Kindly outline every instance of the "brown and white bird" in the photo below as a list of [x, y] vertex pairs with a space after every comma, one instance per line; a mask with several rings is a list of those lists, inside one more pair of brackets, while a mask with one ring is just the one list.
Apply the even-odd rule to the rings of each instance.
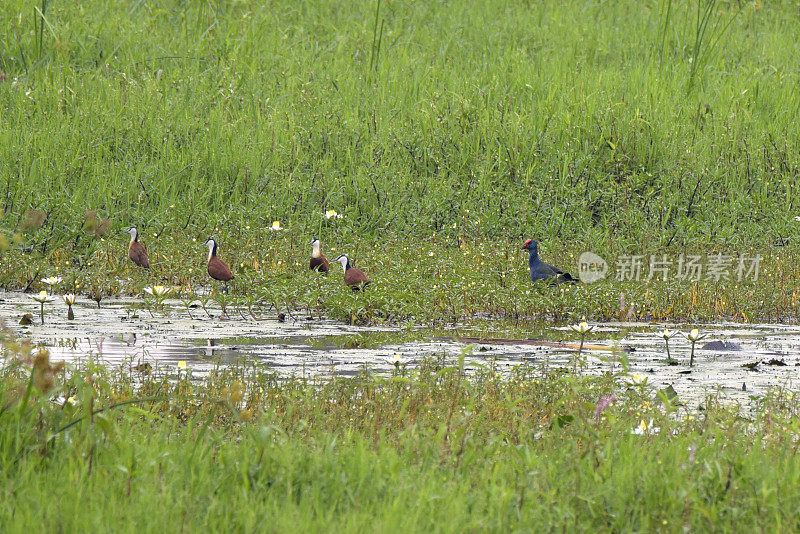
[[234, 277], [230, 268], [228, 265], [217, 257], [217, 244], [215, 240], [210, 237], [204, 244], [204, 246], [208, 246], [209, 252], [208, 256], [207, 269], [209, 275], [214, 279], [223, 282], [224, 291], [227, 292], [227, 282], [233, 279]]
[[365, 273], [359, 269], [351, 266], [347, 255], [341, 255], [333, 260], [342, 264], [344, 271], [344, 282], [354, 290], [352, 291], [358, 291], [371, 283]]
[[128, 256], [131, 261], [138, 266], [148, 269], [150, 266], [148, 256], [146, 250], [142, 244], [138, 241], [139, 237], [138, 231], [136, 227], [132, 227], [124, 232], [130, 234], [131, 238], [129, 245]]
[[314, 237], [309, 244], [313, 247], [309, 265], [311, 270], [316, 270], [327, 274], [329, 270], [329, 263], [325, 255], [321, 251], [321, 246], [319, 238]]

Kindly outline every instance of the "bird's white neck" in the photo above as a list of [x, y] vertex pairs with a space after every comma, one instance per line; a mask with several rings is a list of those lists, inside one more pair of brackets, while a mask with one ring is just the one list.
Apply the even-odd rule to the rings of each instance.
[[130, 233], [131, 238], [130, 241], [131, 244], [136, 241], [137, 237], [138, 237], [138, 233], [136, 230], [132, 230]]
[[348, 258], [344, 257], [343, 257], [338, 260], [338, 261], [342, 266], [344, 271], [346, 271], [348, 262], [349, 261]]
[[321, 257], [321, 248], [320, 244], [317, 240], [316, 242], [314, 242], [312, 246], [313, 246], [312, 257], [317, 258]]
[[209, 252], [208, 253], [208, 259], [210, 262], [210, 260], [213, 256], [214, 252], [215, 244], [213, 241], [208, 243]]

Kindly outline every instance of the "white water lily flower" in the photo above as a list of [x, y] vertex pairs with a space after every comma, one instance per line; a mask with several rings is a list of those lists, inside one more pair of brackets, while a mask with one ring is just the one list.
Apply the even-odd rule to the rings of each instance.
[[65, 294], [63, 297], [64, 302], [69, 306], [73, 305], [76, 299], [76, 295], [74, 294]]
[[698, 329], [694, 328], [688, 334], [684, 333], [684, 335], [687, 339], [688, 340], [692, 342], [696, 342], [705, 337], [704, 333], [703, 335], [700, 334]]
[[647, 377], [642, 375], [637, 374], [633, 374], [625, 378], [625, 382], [630, 385], [635, 386], [644, 385], [647, 381]]
[[31, 298], [37, 302], [41, 304], [51, 302], [55, 299], [54, 298], [49, 296], [46, 291], [41, 291], [40, 293], [35, 295], [31, 295]]
[[594, 326], [589, 326], [584, 316], [582, 322], [576, 325], [570, 325], [569, 328], [575, 332], [583, 335], [589, 332], [594, 329]]
[[40, 281], [43, 283], [52, 286], [52, 285], [56, 285], [62, 282], [64, 280], [60, 277], [55, 276], [51, 277], [45, 278]]
[[163, 286], [156, 286], [144, 288], [144, 291], [149, 294], [156, 297], [163, 297], [167, 295], [171, 292], [171, 289]]
[[676, 331], [671, 331], [667, 328], [665, 328], [660, 334], [660, 335], [663, 339], [668, 340], [678, 334], [678, 332]]
[[404, 364], [406, 361], [399, 353], [395, 353], [391, 358], [387, 359], [388, 363], [397, 366]]

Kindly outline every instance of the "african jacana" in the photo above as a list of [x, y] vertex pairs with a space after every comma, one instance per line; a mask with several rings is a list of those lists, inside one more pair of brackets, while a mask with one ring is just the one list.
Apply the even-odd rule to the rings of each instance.
[[542, 280], [551, 285], [562, 283], [577, 283], [577, 280], [567, 273], [553, 266], [541, 261], [538, 256], [538, 246], [536, 242], [529, 238], [523, 245], [521, 249], [529, 251], [529, 259], [530, 277], [533, 282]]
[[309, 244], [313, 247], [309, 265], [311, 270], [317, 270], [326, 274], [329, 270], [329, 263], [325, 255], [321, 251], [321, 247], [320, 240], [315, 236]]
[[136, 227], [132, 227], [124, 232], [130, 234], [131, 238], [129, 246], [128, 256], [131, 261], [138, 266], [149, 269], [149, 261], [147, 253], [143, 245], [138, 241], [139, 237], [138, 231]]
[[207, 268], [208, 274], [214, 279], [223, 282], [224, 291], [227, 292], [227, 282], [233, 279], [234, 277], [230, 268], [228, 265], [217, 257], [217, 243], [213, 238], [209, 238], [203, 245], [208, 247], [209, 250]]
[[351, 266], [347, 255], [342, 254], [333, 260], [342, 264], [344, 271], [344, 280], [346, 284], [356, 291], [371, 283], [370, 281], [363, 271]]

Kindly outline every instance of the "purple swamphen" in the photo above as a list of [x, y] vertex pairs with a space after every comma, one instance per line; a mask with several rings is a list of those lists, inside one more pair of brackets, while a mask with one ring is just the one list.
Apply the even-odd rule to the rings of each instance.
[[529, 238], [523, 245], [521, 249], [529, 251], [529, 259], [530, 277], [533, 282], [544, 281], [551, 285], [562, 283], [575, 283], [579, 282], [569, 274], [553, 266], [541, 261], [538, 256], [538, 246], [536, 242]]

